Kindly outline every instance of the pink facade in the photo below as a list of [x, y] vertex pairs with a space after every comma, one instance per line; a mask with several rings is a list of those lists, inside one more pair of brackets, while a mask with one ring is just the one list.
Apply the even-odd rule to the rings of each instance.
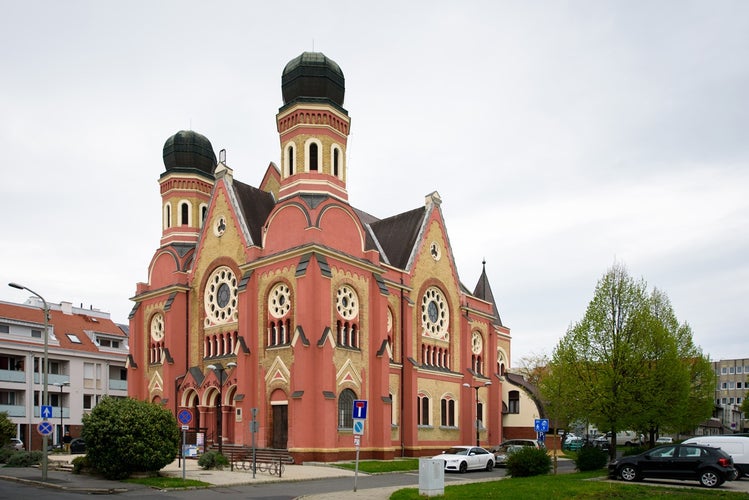
[[[138, 284], [130, 320], [129, 393], [135, 398], [162, 403], [176, 413], [188, 409], [193, 416], [190, 427], [204, 432], [208, 443], [250, 445], [252, 409], [257, 411], [257, 446], [286, 449], [297, 461], [353, 458], [356, 451], [352, 414], [353, 400], [367, 400], [368, 413], [360, 446], [360, 457], [426, 456], [453, 444], [475, 442], [478, 410], [479, 438], [485, 446], [502, 441], [502, 373], [510, 352], [510, 330], [502, 325], [485, 271], [472, 292], [459, 282], [438, 194], [431, 192], [415, 210], [381, 219], [355, 209], [347, 200], [346, 150], [350, 119], [343, 105], [343, 74], [334, 62], [318, 53], [306, 53], [288, 63], [281, 78], [285, 101], [277, 116], [282, 163], [257, 172], [262, 181], [257, 189], [234, 179], [232, 169], [216, 159], [208, 140], [196, 132], [181, 132], [167, 140], [164, 149], [165, 170], [160, 177], [163, 229], [161, 243], [148, 268], [148, 282]], [[334, 88], [317, 85], [321, 78]]]

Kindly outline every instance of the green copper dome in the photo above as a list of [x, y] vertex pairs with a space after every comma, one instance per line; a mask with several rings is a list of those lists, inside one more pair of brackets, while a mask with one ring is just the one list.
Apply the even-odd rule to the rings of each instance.
[[282, 93], [284, 105], [297, 100], [328, 100], [342, 107], [344, 102], [345, 86], [345, 79], [342, 71], [336, 62], [319, 52], [305, 52], [291, 60], [284, 69], [282, 75]]
[[209, 175], [212, 177], [217, 163], [215, 153], [209, 140], [204, 136], [196, 132], [181, 130], [166, 140], [163, 149], [163, 161], [167, 172], [176, 170], [183, 171], [198, 171]]

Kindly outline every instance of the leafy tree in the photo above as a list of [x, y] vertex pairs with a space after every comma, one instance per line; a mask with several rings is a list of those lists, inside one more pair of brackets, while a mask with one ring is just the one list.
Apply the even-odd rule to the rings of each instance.
[[16, 426], [9, 418], [7, 412], [0, 412], [0, 443], [5, 445], [10, 443], [10, 439], [16, 436]]
[[531, 354], [520, 358], [518, 367], [512, 370], [521, 375], [531, 384], [538, 387], [541, 381], [548, 370], [549, 357], [544, 354]]
[[744, 414], [744, 418], [748, 418], [749, 412], [749, 398], [744, 398], [741, 405], [741, 410]]
[[616, 451], [616, 432], [623, 429], [648, 430], [651, 436], [661, 428], [670, 430], [689, 428], [710, 415], [710, 408], [705, 406], [705, 397], [712, 386], [709, 369], [705, 372], [705, 364], [710, 364], [692, 342], [691, 328], [679, 324], [666, 295], [657, 289], [648, 295], [646, 282], [632, 278], [622, 264], [614, 264], [597, 283], [594, 295], [581, 321], [572, 324], [558, 344], [551, 358], [548, 376], [541, 381], [541, 392], [555, 411], [572, 419], [585, 419], [612, 433], [610, 451], [612, 459]]
[[96, 469], [109, 479], [121, 479], [129, 477], [132, 472], [158, 471], [177, 457], [180, 438], [179, 429], [175, 418], [169, 411], [157, 405], [129, 398], [117, 398], [105, 397], [89, 414], [84, 416], [82, 436], [86, 443], [88, 461], [95, 465]]

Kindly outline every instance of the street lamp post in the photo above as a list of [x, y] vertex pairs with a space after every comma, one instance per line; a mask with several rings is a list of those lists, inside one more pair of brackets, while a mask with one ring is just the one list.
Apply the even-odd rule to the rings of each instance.
[[59, 398], [60, 418], [60, 432], [58, 436], [58, 444], [62, 450], [64, 429], [63, 416], [63, 387], [69, 385], [69, 382], [64, 382], [62, 383], [57, 383], [53, 385], [59, 386], [60, 392]]
[[[222, 454], [222, 428], [223, 422], [222, 407], [223, 391], [224, 373], [226, 369], [220, 364], [215, 365], [211, 364], [206, 367], [218, 373], [219, 387], [219, 395], [217, 405], [217, 431], [219, 454]], [[235, 362], [227, 363], [227, 368], [232, 368], [237, 366]]]
[[[25, 290], [39, 298], [43, 304], [44, 326], [44, 333], [43, 337], [44, 343], [43, 366], [42, 370], [43, 376], [43, 389], [42, 402], [40, 406], [40, 417], [41, 415], [41, 405], [48, 405], [48, 337], [49, 307], [45, 299], [38, 293], [22, 285], [11, 282], [8, 286], [21, 290]], [[48, 435], [44, 434], [42, 440], [42, 481], [46, 481], [48, 473]]]
[[476, 447], [480, 446], [480, 416], [478, 411], [479, 397], [478, 392], [481, 387], [487, 387], [491, 385], [491, 381], [486, 381], [483, 385], [475, 386], [471, 386], [470, 384], [466, 383], [463, 384], [464, 387], [471, 388], [475, 389], [476, 397]]

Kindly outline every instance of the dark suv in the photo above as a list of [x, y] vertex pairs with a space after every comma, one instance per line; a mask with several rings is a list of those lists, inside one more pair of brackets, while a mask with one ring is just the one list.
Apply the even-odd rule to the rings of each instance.
[[669, 445], [654, 448], [638, 455], [623, 457], [609, 464], [609, 478], [620, 478], [626, 481], [636, 481], [646, 478], [656, 478], [699, 481], [702, 486], [709, 487], [717, 487], [725, 482], [734, 480], [737, 476], [732, 457], [721, 449], [707, 446], [695, 445]]

